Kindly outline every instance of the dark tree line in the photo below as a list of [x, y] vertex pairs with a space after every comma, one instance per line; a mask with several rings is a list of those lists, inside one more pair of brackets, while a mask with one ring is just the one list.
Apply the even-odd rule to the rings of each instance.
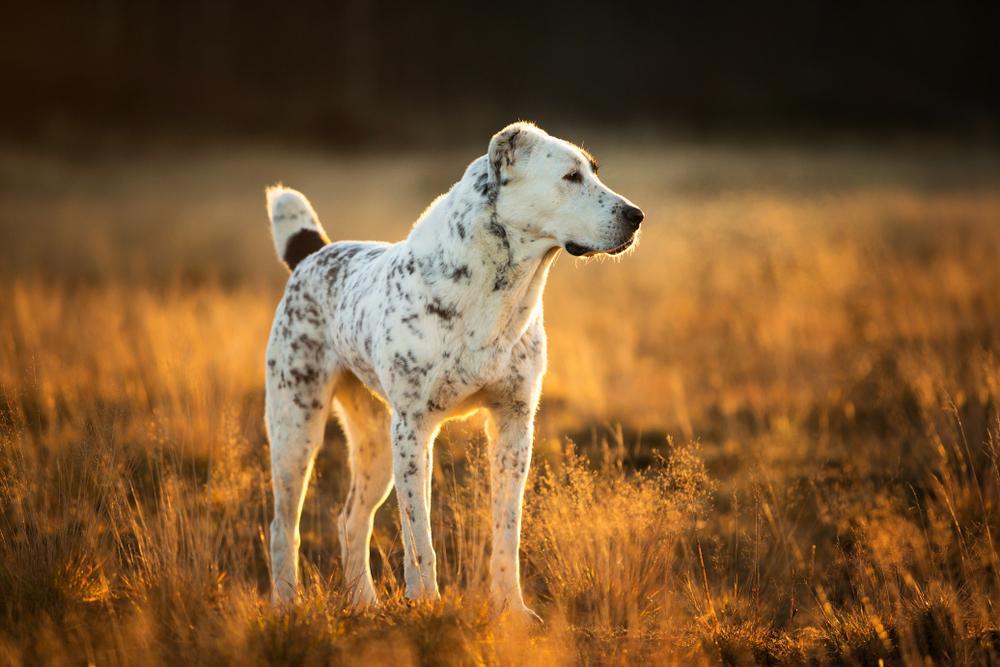
[[84, 126], [204, 130], [210, 132], [304, 133], [339, 142], [418, 132], [414, 125], [431, 128], [476, 120], [501, 122], [515, 116], [561, 114], [581, 121], [661, 124], [697, 128], [767, 128], [785, 126], [993, 130], [999, 118], [995, 72], [1000, 50], [993, 34], [1000, 16], [994, 3], [978, 9], [958, 3], [728, 2], [641, 3], [605, 2], [550, 3], [443, 1], [428, 3], [300, 0], [296, 2], [101, 0], [90, 2], [7, 3], [0, 47], [6, 133], [28, 134], [55, 119]]

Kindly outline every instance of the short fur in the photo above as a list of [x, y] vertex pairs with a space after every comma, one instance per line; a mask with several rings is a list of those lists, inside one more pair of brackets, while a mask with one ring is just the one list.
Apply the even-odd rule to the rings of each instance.
[[402, 524], [406, 594], [414, 599], [439, 596], [430, 526], [432, 448], [441, 422], [483, 407], [490, 413], [493, 537], [490, 586], [495, 601], [504, 608], [532, 616], [521, 595], [518, 555], [523, 496], [532, 449], [533, 422], [547, 360], [541, 296], [550, 267], [562, 247], [578, 255], [621, 252], [634, 242], [643, 213], [602, 184], [595, 173], [596, 162], [578, 148], [524, 122], [512, 124], [491, 138], [488, 153], [472, 162], [459, 182], [426, 209], [406, 239], [397, 243], [343, 242], [329, 244], [310, 203], [298, 192], [278, 186], [267, 192], [276, 250], [293, 271], [274, 320], [267, 351], [266, 398], [275, 510], [270, 540], [273, 598], [280, 602], [294, 599], [298, 578], [299, 521], [308, 480], [332, 402], [347, 437], [352, 483], [338, 523], [343, 565], [357, 605], [377, 602], [368, 559], [374, 514], [395, 483]]

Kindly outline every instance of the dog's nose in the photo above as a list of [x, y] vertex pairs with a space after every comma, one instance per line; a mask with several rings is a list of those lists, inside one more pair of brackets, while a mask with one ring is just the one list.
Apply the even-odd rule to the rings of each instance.
[[642, 210], [634, 206], [629, 206], [624, 209], [623, 213], [625, 220], [637, 229], [644, 218], [644, 214]]

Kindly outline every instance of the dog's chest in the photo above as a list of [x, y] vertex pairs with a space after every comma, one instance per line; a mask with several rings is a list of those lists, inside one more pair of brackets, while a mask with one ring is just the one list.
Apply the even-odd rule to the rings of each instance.
[[470, 346], [458, 345], [448, 356], [444, 365], [444, 374], [452, 377], [463, 389], [475, 391], [498, 381], [505, 375], [511, 359], [511, 346], [495, 345], [474, 348]]
[[415, 404], [429, 412], [448, 411], [478, 392], [499, 382], [506, 375], [511, 359], [511, 346], [493, 345], [482, 347], [467, 344], [457, 337], [443, 336], [439, 338], [423, 341], [423, 345], [392, 350], [386, 360], [388, 364], [387, 373], [383, 373], [383, 386], [394, 401]]

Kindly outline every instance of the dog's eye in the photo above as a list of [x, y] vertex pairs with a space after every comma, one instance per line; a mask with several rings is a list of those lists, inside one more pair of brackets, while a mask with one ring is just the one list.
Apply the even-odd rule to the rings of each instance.
[[582, 177], [579, 170], [574, 170], [564, 176], [563, 179], [572, 182], [577, 183], [582, 181]]

